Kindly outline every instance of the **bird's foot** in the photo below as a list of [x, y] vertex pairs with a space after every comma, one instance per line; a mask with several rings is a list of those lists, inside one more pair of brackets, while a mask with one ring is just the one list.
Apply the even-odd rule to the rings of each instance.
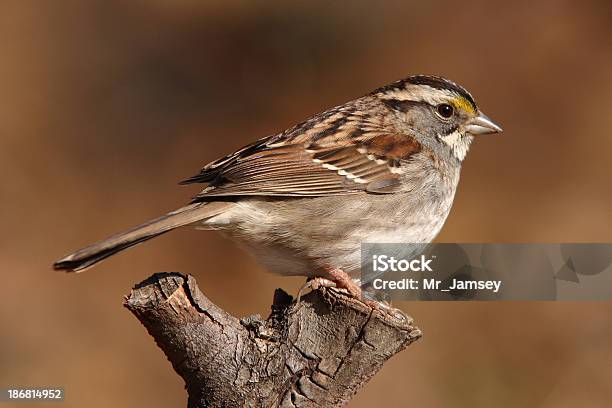
[[393, 316], [397, 318], [398, 314], [403, 315], [400, 311], [392, 306], [387, 302], [374, 299], [370, 299], [364, 296], [361, 287], [344, 271], [338, 268], [327, 268], [326, 271], [327, 275], [335, 284], [336, 288], [343, 289], [347, 291], [352, 297], [360, 301], [374, 310]]
[[333, 287], [337, 287], [336, 283], [331, 280], [325, 278], [319, 277], [314, 277], [308, 279], [303, 286], [299, 289], [296, 300], [298, 304], [301, 299], [303, 292], [307, 289], [312, 290], [316, 290], [322, 287], [330, 288]]
[[345, 272], [338, 268], [325, 268], [324, 272], [326, 277], [315, 277], [308, 279], [306, 283], [302, 286], [298, 292], [297, 298], [297, 302], [299, 302], [303, 293], [306, 289], [316, 290], [322, 287], [339, 289], [373, 309], [397, 318], [398, 313], [403, 314], [398, 310], [385, 301], [381, 301], [364, 297], [361, 287]]
[[326, 268], [325, 270], [326, 276], [328, 276], [330, 280], [334, 282], [337, 288], [346, 290], [351, 296], [357, 299], [362, 300], [362, 291], [360, 286], [356, 284], [354, 280], [345, 272], [338, 268]]

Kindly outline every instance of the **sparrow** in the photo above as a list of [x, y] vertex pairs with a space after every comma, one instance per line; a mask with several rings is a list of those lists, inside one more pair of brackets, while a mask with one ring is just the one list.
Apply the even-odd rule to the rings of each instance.
[[280, 133], [260, 139], [204, 166], [199, 173], [179, 184], [207, 184], [188, 205], [78, 250], [54, 263], [54, 269], [75, 272], [82, 271], [123, 250], [180, 227], [222, 231], [252, 252], [260, 263], [273, 272], [288, 275], [299, 275], [331, 282], [356, 297], [360, 296], [361, 243], [384, 243], [388, 242], [429, 243], [437, 236], [449, 214], [460, 177], [461, 166], [475, 136], [500, 132], [501, 128], [481, 112], [470, 93], [452, 81], [437, 76], [417, 75], [381, 87], [364, 96], [332, 108]]

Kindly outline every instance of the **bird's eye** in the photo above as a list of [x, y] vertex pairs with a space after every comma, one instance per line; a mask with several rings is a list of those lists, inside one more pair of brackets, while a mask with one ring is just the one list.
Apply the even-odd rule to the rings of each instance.
[[444, 118], [449, 118], [453, 115], [454, 111], [454, 109], [451, 105], [447, 104], [438, 104], [436, 108], [439, 115]]

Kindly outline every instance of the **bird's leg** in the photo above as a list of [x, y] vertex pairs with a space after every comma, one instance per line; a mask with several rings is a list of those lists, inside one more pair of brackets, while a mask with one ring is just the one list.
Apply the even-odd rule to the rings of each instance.
[[302, 293], [305, 289], [315, 290], [321, 287], [325, 287], [328, 288], [333, 287], [346, 290], [349, 295], [367, 305], [373, 309], [389, 314], [394, 315], [393, 311], [395, 310], [392, 306], [384, 302], [362, 297], [362, 291], [360, 286], [356, 284], [354, 280], [345, 272], [339, 268], [326, 267], [324, 270], [325, 277], [314, 277], [308, 280], [300, 289], [297, 296], [297, 302], [300, 301]]
[[325, 267], [323, 270], [322, 276], [317, 276], [307, 280], [307, 282], [302, 286], [298, 292], [297, 299], [298, 303], [300, 301], [303, 291], [307, 289], [314, 290], [323, 287], [329, 288], [333, 287], [346, 290], [351, 296], [357, 299], [361, 299], [362, 292], [360, 287], [350, 278], [350, 276], [339, 268]]
[[337, 288], [345, 289], [351, 296], [357, 299], [361, 300], [362, 296], [362, 290], [348, 274], [339, 268], [333, 268], [329, 267], [325, 269], [326, 275], [334, 282]]
[[337, 288], [345, 289], [353, 297], [375, 310], [383, 312], [391, 315], [396, 316], [395, 308], [385, 302], [367, 298], [362, 296], [363, 294], [361, 287], [345, 272], [338, 268], [324, 268], [327, 275], [335, 284]]

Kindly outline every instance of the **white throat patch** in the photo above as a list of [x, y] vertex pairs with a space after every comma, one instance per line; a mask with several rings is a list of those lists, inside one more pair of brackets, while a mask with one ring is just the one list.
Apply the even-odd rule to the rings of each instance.
[[471, 143], [474, 137], [468, 134], [462, 135], [459, 131], [455, 131], [447, 136], [441, 136], [440, 139], [446, 144], [450, 147], [453, 154], [459, 161], [463, 161], [469, 149]]

